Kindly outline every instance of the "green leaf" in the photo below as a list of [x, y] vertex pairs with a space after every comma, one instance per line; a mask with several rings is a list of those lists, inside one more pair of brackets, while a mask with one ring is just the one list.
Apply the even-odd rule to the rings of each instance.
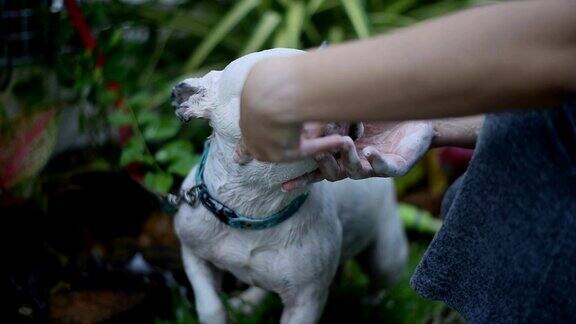
[[145, 176], [144, 182], [147, 187], [152, 190], [157, 192], [164, 193], [168, 192], [172, 186], [173, 180], [172, 176], [170, 174], [162, 172], [148, 172]]
[[139, 162], [150, 166], [154, 162], [151, 156], [149, 156], [146, 152], [144, 143], [136, 137], [132, 137], [126, 144], [123, 148], [121, 153], [120, 160], [120, 166], [124, 167], [131, 163], [135, 162]]
[[361, 0], [341, 0], [341, 4], [343, 5], [346, 12], [352, 24], [355, 31], [359, 38], [366, 38], [370, 36], [370, 23], [367, 17], [367, 15], [363, 7]]
[[159, 115], [156, 113], [146, 110], [144, 110], [137, 113], [137, 118], [136, 116], [139, 125], [143, 125], [144, 126], [149, 125], [159, 120]]
[[184, 177], [185, 177], [199, 160], [199, 155], [193, 155], [189, 154], [178, 159], [168, 167], [168, 172]]
[[222, 19], [203, 40], [199, 46], [195, 49], [194, 53], [186, 63], [185, 70], [189, 72], [194, 70], [201, 65], [211, 52], [226, 35], [242, 20], [259, 4], [260, 0], [242, 0], [235, 5]]
[[398, 0], [393, 2], [388, 6], [386, 7], [384, 11], [389, 14], [400, 14], [404, 13], [410, 9], [415, 5], [417, 4], [417, 0]]
[[439, 230], [442, 224], [440, 220], [433, 217], [431, 213], [427, 211], [412, 205], [404, 203], [400, 203], [398, 207], [399, 207], [399, 214], [405, 228], [410, 230], [414, 230], [422, 233], [426, 233], [433, 234]]
[[116, 110], [109, 114], [108, 115], [108, 119], [109, 123], [113, 126], [121, 126], [131, 124], [132, 120], [131, 115], [121, 110]]
[[314, 44], [321, 44], [324, 39], [323, 38], [320, 34], [320, 33], [310, 19], [309, 19], [305, 22], [304, 27], [304, 31], [309, 40]]
[[307, 6], [306, 10], [308, 15], [311, 16], [317, 12], [320, 7], [324, 4], [325, 0], [310, 0], [307, 5]]
[[281, 47], [287, 47], [286, 32], [285, 28], [280, 28], [276, 34], [273, 41], [273, 46], [274, 48]]
[[244, 55], [260, 50], [263, 46], [266, 41], [278, 26], [281, 20], [281, 16], [277, 13], [273, 11], [267, 11], [260, 20], [248, 42], [239, 55]]
[[145, 107], [146, 105], [150, 100], [151, 95], [150, 95], [148, 91], [142, 91], [136, 93], [127, 99], [127, 105], [133, 108], [134, 109], [138, 109], [142, 107]]
[[341, 26], [335, 26], [331, 27], [328, 32], [328, 40], [329, 44], [336, 44], [340, 43], [345, 40], [345, 36], [344, 31]]
[[403, 27], [411, 25], [417, 22], [417, 20], [410, 17], [400, 15], [392, 14], [385, 12], [380, 12], [369, 15], [373, 24], [378, 25], [388, 26], [395, 27]]
[[302, 32], [306, 9], [304, 5], [301, 1], [296, 1], [289, 4], [286, 16], [286, 23], [285, 36], [286, 47], [293, 48], [300, 48], [300, 37]]
[[398, 196], [402, 196], [406, 191], [415, 185], [422, 180], [425, 176], [425, 170], [422, 162], [415, 165], [408, 173], [403, 176], [395, 178], [395, 185]]
[[370, 283], [370, 279], [368, 275], [363, 271], [359, 263], [355, 259], [351, 259], [344, 262], [342, 269], [342, 275], [346, 278], [347, 284], [357, 286], [363, 287], [367, 287]]
[[176, 118], [164, 116], [161, 116], [155, 121], [148, 124], [145, 128], [143, 133], [144, 137], [147, 141], [160, 141], [165, 140], [172, 137], [177, 134], [180, 128], [181, 124]]
[[103, 90], [97, 91], [97, 94], [96, 103], [101, 106], [112, 106], [117, 98], [118, 98], [118, 94], [110, 90], [104, 89]]
[[189, 141], [179, 139], [164, 145], [161, 149], [156, 152], [155, 157], [158, 162], [163, 163], [167, 163], [176, 160], [181, 157], [192, 156], [194, 147]]
[[453, 12], [457, 10], [465, 8], [468, 3], [461, 1], [448, 0], [432, 4], [426, 6], [422, 6], [410, 12], [410, 16], [420, 20], [424, 20], [430, 18]]

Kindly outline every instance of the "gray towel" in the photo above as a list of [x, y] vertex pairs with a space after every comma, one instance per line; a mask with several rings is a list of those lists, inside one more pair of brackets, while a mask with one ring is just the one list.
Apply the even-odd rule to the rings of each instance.
[[506, 113], [488, 116], [479, 138], [474, 156], [465, 175], [451, 187], [443, 202], [444, 225], [434, 238], [411, 280], [412, 287], [424, 297], [443, 301], [456, 310], [471, 323], [557, 323], [576, 323], [576, 105], [566, 104], [561, 107], [527, 112]]

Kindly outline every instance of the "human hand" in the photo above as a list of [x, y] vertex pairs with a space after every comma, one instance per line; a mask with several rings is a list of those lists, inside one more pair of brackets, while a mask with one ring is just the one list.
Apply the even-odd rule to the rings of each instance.
[[344, 141], [339, 152], [339, 156], [328, 154], [319, 154], [315, 156], [319, 169], [284, 183], [281, 189], [288, 191], [303, 187], [309, 184], [323, 180], [335, 181], [349, 177], [355, 179], [360, 179], [370, 177], [393, 177], [402, 175], [408, 172], [413, 166], [427, 151], [431, 145], [434, 134], [432, 123], [428, 121], [410, 121], [406, 122], [370, 122], [364, 123], [364, 134], [354, 142], [349, 138], [344, 137]]
[[240, 163], [244, 163], [253, 158], [263, 161], [272, 161], [276, 162], [297, 160], [319, 154], [323, 152], [331, 152], [340, 150], [347, 140], [345, 136], [335, 133], [327, 134], [320, 123], [303, 123], [291, 121], [290, 115], [298, 104], [298, 90], [286, 85], [295, 85], [294, 77], [289, 64], [285, 62], [278, 64], [276, 60], [264, 60], [253, 67], [245, 81], [241, 99], [240, 116], [240, 126], [242, 133], [242, 139], [236, 150], [235, 160]]

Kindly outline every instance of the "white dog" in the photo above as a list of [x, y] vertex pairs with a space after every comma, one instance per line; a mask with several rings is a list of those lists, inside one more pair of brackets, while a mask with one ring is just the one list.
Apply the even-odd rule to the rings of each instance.
[[329, 287], [339, 264], [372, 244], [375, 270], [388, 279], [393, 279], [402, 271], [407, 255], [407, 242], [397, 214], [394, 186], [392, 179], [376, 178], [361, 180], [347, 180], [331, 183], [324, 181], [290, 193], [281, 191], [281, 183], [316, 169], [317, 165], [313, 159], [290, 163], [267, 163], [254, 160], [245, 165], [239, 165], [232, 160], [235, 148], [240, 139], [239, 118], [240, 96], [245, 77], [252, 66], [259, 60], [273, 56], [299, 55], [302, 51], [291, 49], [273, 49], [247, 55], [232, 62], [222, 71], [213, 71], [200, 78], [187, 79], [174, 87], [173, 100], [177, 115], [184, 120], [196, 117], [208, 119], [214, 131], [209, 141], [202, 163], [191, 171], [182, 186], [184, 200], [175, 219], [176, 232], [181, 242], [184, 267], [194, 290], [196, 306], [201, 323], [225, 323], [227, 319], [226, 310], [218, 295], [221, 270], [228, 271], [252, 287], [230, 302], [237, 307], [240, 303], [256, 304], [270, 291], [278, 293], [283, 301], [282, 323], [314, 323], [318, 321], [329, 292]]

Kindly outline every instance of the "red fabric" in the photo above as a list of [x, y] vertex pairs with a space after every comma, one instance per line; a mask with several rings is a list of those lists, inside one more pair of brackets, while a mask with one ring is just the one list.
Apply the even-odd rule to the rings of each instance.
[[470, 149], [461, 148], [453, 147], [442, 148], [439, 154], [440, 160], [442, 165], [447, 168], [451, 171], [457, 174], [464, 172], [467, 168], [470, 161], [472, 157], [474, 150]]

